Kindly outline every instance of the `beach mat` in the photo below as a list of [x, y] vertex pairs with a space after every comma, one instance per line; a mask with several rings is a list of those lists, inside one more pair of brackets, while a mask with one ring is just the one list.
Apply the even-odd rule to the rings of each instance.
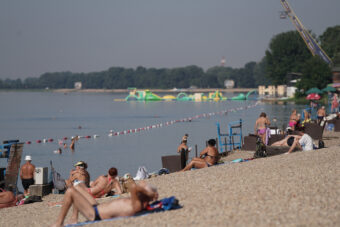
[[178, 205], [178, 200], [173, 196], [171, 197], [165, 198], [161, 200], [153, 202], [147, 209], [137, 213], [135, 215], [126, 217], [116, 217], [108, 219], [93, 221], [88, 221], [75, 224], [64, 225], [67, 227], [80, 226], [84, 226], [84, 225], [107, 221], [120, 220], [118, 219], [137, 217], [143, 216], [154, 213], [163, 212], [169, 210], [175, 210], [184, 207], [179, 204]]

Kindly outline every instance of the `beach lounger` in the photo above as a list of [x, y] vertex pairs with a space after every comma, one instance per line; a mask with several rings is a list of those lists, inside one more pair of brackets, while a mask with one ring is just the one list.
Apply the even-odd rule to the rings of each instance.
[[325, 124], [324, 126], [320, 126], [319, 124], [315, 123], [305, 123], [304, 127], [305, 131], [305, 133], [312, 137], [313, 140], [322, 140], [322, 138]]
[[162, 167], [168, 169], [170, 173], [176, 172], [181, 170], [182, 168], [182, 160], [180, 155], [172, 155], [168, 156], [163, 156], [161, 157], [162, 161]]
[[183, 207], [179, 204], [177, 199], [173, 196], [171, 197], [165, 198], [161, 200], [157, 201], [154, 202], [147, 207], [147, 210], [139, 212], [133, 216], [125, 217], [118, 217], [96, 221], [88, 221], [75, 224], [66, 225], [66, 227], [79, 226], [84, 226], [84, 225], [96, 223], [105, 221], [109, 221], [118, 220], [123, 218], [127, 218], [143, 216], [153, 213], [159, 212], [163, 212], [165, 211], [179, 209]]
[[340, 119], [333, 119], [329, 121], [326, 121], [331, 124], [334, 124], [334, 131], [336, 132], [340, 132]]
[[[256, 140], [257, 136], [253, 134], [249, 134], [249, 135], [244, 137], [244, 143], [242, 147], [242, 150], [253, 151], [255, 151], [256, 147]], [[271, 137], [269, 139], [268, 144], [269, 146], [274, 143], [283, 139], [284, 139], [285, 136], [281, 134], [277, 134], [275, 135], [271, 135]]]

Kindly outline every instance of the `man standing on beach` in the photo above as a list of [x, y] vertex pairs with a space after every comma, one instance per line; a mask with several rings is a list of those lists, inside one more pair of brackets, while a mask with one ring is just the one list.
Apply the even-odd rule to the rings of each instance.
[[29, 190], [28, 192], [29, 186], [34, 184], [34, 177], [35, 167], [32, 163], [31, 165], [32, 158], [28, 154], [25, 158], [26, 163], [23, 165], [22, 165], [20, 173], [20, 178], [21, 178], [25, 196], [29, 194]]

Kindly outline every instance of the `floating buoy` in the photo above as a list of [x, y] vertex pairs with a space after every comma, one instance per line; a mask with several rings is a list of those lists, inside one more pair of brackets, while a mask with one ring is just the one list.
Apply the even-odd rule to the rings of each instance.
[[26, 144], [31, 144], [31, 141], [26, 141]]
[[50, 139], [49, 137], [48, 142], [53, 142], [54, 141], [51, 137]]
[[93, 135], [93, 138], [98, 138], [100, 136], [98, 135]]
[[47, 139], [43, 139], [43, 143], [47, 143]]
[[43, 141], [39, 140], [36, 140], [36, 143], [41, 143]]
[[85, 138], [91, 138], [91, 136], [87, 135], [89, 136], [85, 136]]
[[69, 138], [65, 137], [64, 136], [63, 140], [67, 140]]

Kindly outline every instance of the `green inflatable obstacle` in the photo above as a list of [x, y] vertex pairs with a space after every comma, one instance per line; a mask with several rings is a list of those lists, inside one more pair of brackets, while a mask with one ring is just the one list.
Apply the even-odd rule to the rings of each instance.
[[240, 95], [231, 98], [231, 100], [246, 100], [246, 96], [242, 93], [238, 94]]

